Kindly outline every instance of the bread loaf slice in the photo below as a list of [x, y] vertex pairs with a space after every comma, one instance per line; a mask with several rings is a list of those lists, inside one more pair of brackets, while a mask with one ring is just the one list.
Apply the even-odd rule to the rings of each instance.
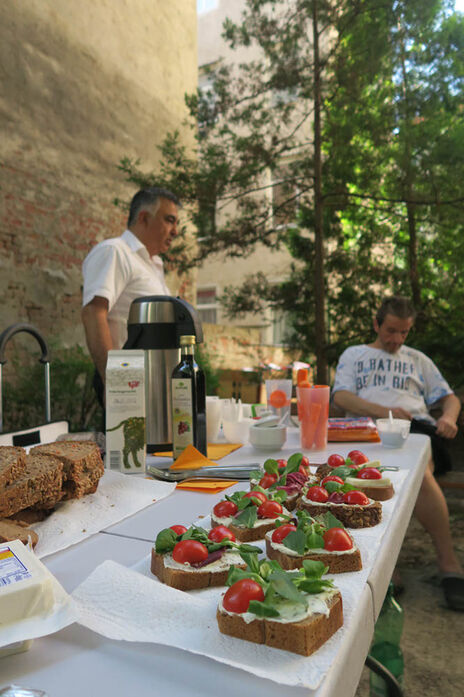
[[240, 542], [251, 542], [264, 539], [266, 533], [275, 528], [275, 520], [258, 521], [259, 524], [254, 527], [250, 528], [243, 526], [236, 525], [232, 522], [233, 518], [227, 518], [228, 523], [223, 521], [227, 519], [218, 519], [211, 515], [211, 527], [216, 527], [220, 525], [225, 525], [235, 536]]
[[[202, 588], [225, 585], [228, 574], [231, 564], [227, 564], [226, 567], [218, 570], [211, 570], [212, 564], [198, 569], [186, 566], [185, 569], [174, 568], [165, 564], [167, 557], [172, 559], [172, 555], [157, 553], [153, 546], [151, 558], [151, 572], [158, 577], [160, 581], [171, 587], [185, 591]], [[245, 569], [246, 565], [244, 562], [233, 565], [239, 568]]]
[[0, 489], [1, 489], [9, 484], [19, 477], [24, 470], [26, 465], [26, 453], [23, 448], [16, 446], [0, 446]]
[[268, 558], [277, 561], [283, 569], [288, 570], [298, 569], [302, 567], [304, 560], [322, 561], [328, 568], [328, 573], [342, 573], [361, 570], [362, 564], [360, 551], [356, 546], [352, 552], [341, 552], [337, 553], [326, 550], [320, 550], [313, 552], [306, 553], [305, 555], [287, 554], [273, 546], [269, 536], [266, 536], [266, 553]]
[[240, 614], [233, 613], [229, 614], [219, 605], [217, 612], [217, 619], [219, 630], [224, 634], [256, 643], [293, 652], [304, 656], [308, 656], [315, 652], [343, 625], [343, 611], [341, 594], [336, 590], [327, 601], [329, 612], [328, 616], [321, 613], [312, 614], [300, 622], [280, 622], [266, 618], [257, 618], [250, 622], [246, 622]]
[[99, 480], [105, 471], [99, 447], [96, 443], [89, 441], [58, 441], [50, 444], [38, 445], [31, 449], [31, 453], [38, 453], [59, 459], [63, 464], [64, 470], [63, 499], [81, 498], [85, 495], [96, 491]]
[[299, 500], [297, 507], [305, 510], [313, 517], [320, 515], [329, 511], [345, 526], [349, 528], [362, 528], [375, 526], [380, 523], [382, 516], [382, 507], [380, 502], [370, 500], [369, 504], [365, 506], [348, 504], [342, 503], [338, 504], [334, 503], [316, 503], [307, 499], [303, 496]]
[[35, 547], [39, 539], [37, 533], [28, 527], [26, 523], [12, 521], [7, 519], [0, 519], [0, 542], [7, 542], [18, 539], [26, 545], [30, 539], [32, 547]]
[[10, 484], [0, 491], [0, 517], [8, 517], [26, 508], [37, 505], [42, 508], [53, 508], [62, 498], [63, 465], [56, 457], [52, 458], [35, 453], [26, 456], [26, 464], [22, 475]]

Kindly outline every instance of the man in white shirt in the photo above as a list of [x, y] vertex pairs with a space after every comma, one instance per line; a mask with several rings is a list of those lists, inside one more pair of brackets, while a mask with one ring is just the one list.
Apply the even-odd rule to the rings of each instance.
[[[373, 323], [377, 337], [373, 343], [350, 347], [341, 356], [337, 368], [333, 390], [333, 402], [349, 415], [379, 418], [387, 417], [390, 409], [396, 418], [412, 419], [412, 431], [426, 433], [431, 436], [433, 457], [441, 460], [446, 457], [441, 438], [454, 438], [457, 432], [457, 421], [461, 407], [460, 402], [431, 360], [421, 352], [403, 345], [415, 320], [415, 310], [409, 299], [399, 296], [384, 298]], [[464, 610], [464, 582], [463, 571], [454, 551], [450, 531], [447, 505], [441, 489], [433, 476], [434, 463], [432, 459], [426, 470], [415, 508], [417, 518], [431, 536], [435, 546], [446, 599], [452, 609]], [[436, 423], [427, 410], [432, 405], [441, 407], [442, 412]], [[446, 464], [441, 467], [445, 470], [450, 467]]]
[[97, 372], [95, 385], [100, 401], [102, 400], [108, 350], [122, 347], [127, 337], [127, 321], [130, 305], [135, 298], [151, 295], [170, 295], [164, 276], [163, 263], [159, 255], [168, 251], [177, 234], [179, 199], [169, 191], [154, 187], [141, 190], [132, 198], [126, 230], [120, 237], [104, 240], [95, 246], [84, 260], [83, 267], [84, 282], [82, 319], [85, 331], [87, 344]]

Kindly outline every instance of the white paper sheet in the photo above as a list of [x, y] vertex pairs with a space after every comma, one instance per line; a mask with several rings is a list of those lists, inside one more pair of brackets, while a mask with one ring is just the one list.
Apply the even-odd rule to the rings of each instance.
[[32, 526], [39, 536], [39, 540], [35, 549], [37, 556], [41, 558], [73, 545], [116, 523], [171, 494], [175, 488], [175, 484], [137, 477], [107, 470], [102, 477], [96, 492], [83, 497], [61, 503], [49, 518]]

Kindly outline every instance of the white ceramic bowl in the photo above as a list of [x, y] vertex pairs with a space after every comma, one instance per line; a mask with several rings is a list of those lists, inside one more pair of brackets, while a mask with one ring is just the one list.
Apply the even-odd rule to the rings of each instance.
[[409, 435], [411, 422], [405, 419], [393, 419], [392, 423], [389, 418], [377, 419], [376, 423], [380, 438], [383, 446], [389, 448], [399, 448], [403, 446]]
[[286, 441], [287, 435], [287, 428], [283, 425], [279, 425], [270, 427], [258, 426], [254, 424], [250, 426], [249, 435], [250, 444], [257, 450], [262, 451], [271, 451], [280, 450]]
[[224, 436], [229, 443], [236, 443], [247, 444], [249, 439], [249, 432], [250, 426], [253, 422], [253, 419], [243, 419], [240, 421], [235, 421], [223, 420], [222, 424]]

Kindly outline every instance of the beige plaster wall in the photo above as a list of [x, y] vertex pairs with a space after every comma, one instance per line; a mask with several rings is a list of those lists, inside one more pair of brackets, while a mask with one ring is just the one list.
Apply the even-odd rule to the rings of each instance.
[[[20, 0], [2, 3], [0, 34], [0, 330], [18, 320], [33, 322], [49, 340], [67, 344], [84, 341], [80, 320], [82, 260], [95, 242], [121, 233], [127, 216], [112, 204], [115, 196], [128, 200], [137, 188], [127, 184], [117, 165], [122, 157], [140, 158], [142, 170], [155, 170], [159, 156], [157, 148], [167, 131], [182, 127], [185, 116], [184, 93], [195, 91], [197, 80], [196, 1], [190, 0]], [[167, 280], [173, 293], [189, 284], [175, 276]]]

